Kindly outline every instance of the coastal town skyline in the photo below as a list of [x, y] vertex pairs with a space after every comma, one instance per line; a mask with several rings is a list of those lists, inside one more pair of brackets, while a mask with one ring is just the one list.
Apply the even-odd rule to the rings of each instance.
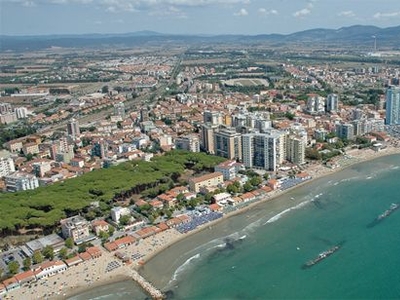
[[317, 28], [334, 29], [355, 25], [369, 25], [381, 27], [388, 27], [397, 26], [400, 13], [400, 5], [397, 1], [387, 0], [384, 7], [381, 1], [370, 1], [366, 2], [356, 1], [326, 1], [318, 0], [289, 2], [275, 0], [266, 2], [258, 0], [253, 1], [245, 0], [210, 0], [204, 1], [182, 0], [149, 1], [133, 0], [104, 1], [86, 0], [73, 1], [65, 0], [43, 1], [39, 0], [4, 0], [1, 5], [1, 18], [0, 35], [37, 35], [60, 34], [117, 33], [123, 33], [147, 30], [170, 34], [246, 34], [250, 35], [263, 34], [288, 34], [304, 30]]

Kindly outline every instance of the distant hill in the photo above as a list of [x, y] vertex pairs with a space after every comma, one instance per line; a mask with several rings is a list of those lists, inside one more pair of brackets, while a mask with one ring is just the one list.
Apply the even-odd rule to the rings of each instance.
[[356, 26], [344, 27], [337, 29], [313, 29], [285, 35], [279, 34], [245, 35], [178, 35], [166, 34], [150, 31], [143, 31], [121, 34], [100, 34], [66, 35], [28, 36], [0, 36], [1, 41], [0, 46], [0, 52], [7, 51], [26, 51], [41, 50], [53, 47], [74, 48], [89, 48], [142, 46], [146, 45], [179, 44], [227, 44], [234, 43], [240, 45], [263, 44], [271, 46], [289, 46], [295, 44], [305, 47], [312, 47], [324, 45], [326, 47], [362, 49], [364, 50], [369, 49], [373, 50], [375, 37], [376, 37], [378, 49], [400, 49], [400, 26], [395, 27], [383, 28], [372, 26], [354, 25]]

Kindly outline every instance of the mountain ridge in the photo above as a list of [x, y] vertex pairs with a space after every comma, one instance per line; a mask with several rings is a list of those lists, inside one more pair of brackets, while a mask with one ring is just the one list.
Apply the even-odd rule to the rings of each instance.
[[19, 51], [42, 50], [53, 47], [72, 48], [97, 47], [118, 47], [159, 43], [182, 43], [182, 42], [194, 44], [199, 43], [235, 43], [240, 44], [247, 43], [264, 43], [274, 46], [274, 44], [285, 45], [303, 43], [305, 47], [308, 43], [337, 45], [343, 47], [358, 46], [364, 48], [368, 45], [371, 50], [375, 38], [380, 48], [400, 49], [400, 26], [382, 28], [370, 25], [353, 25], [336, 29], [315, 28], [288, 34], [278, 34], [274, 33], [268, 34], [249, 35], [243, 34], [218, 34], [214, 35], [188, 34], [169, 34], [146, 30], [134, 32], [111, 34], [113, 33], [103, 34], [96, 33], [86, 34], [35, 35], [33, 36], [21, 36], [1, 35], [0, 52], [7, 51]]

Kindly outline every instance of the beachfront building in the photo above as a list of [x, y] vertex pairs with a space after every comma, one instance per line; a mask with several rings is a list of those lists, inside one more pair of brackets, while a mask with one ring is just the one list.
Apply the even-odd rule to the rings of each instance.
[[285, 158], [285, 137], [284, 133], [275, 130], [268, 133], [251, 133], [242, 135], [243, 152], [243, 162], [246, 167], [251, 168], [259, 168], [271, 171], [277, 171], [278, 166], [282, 164]]
[[244, 170], [245, 170], [244, 164], [240, 163], [235, 160], [230, 160], [223, 162], [214, 167], [214, 172], [219, 172], [223, 174], [223, 179], [226, 180], [233, 180], [238, 175], [239, 171]]
[[389, 125], [400, 125], [400, 87], [391, 86], [387, 89], [386, 94], [386, 124]]
[[287, 156], [287, 160], [294, 164], [300, 165], [305, 163], [305, 152], [307, 139], [306, 135], [305, 137], [295, 136], [289, 135], [287, 141], [286, 146], [287, 144], [287, 150], [286, 152]]
[[66, 270], [67, 269], [67, 265], [63, 262], [59, 260], [57, 261], [47, 261], [33, 267], [32, 268], [36, 275], [36, 279], [39, 280], [43, 278], [47, 278], [53, 276]]
[[198, 177], [189, 179], [189, 189], [194, 192], [199, 193], [201, 187], [208, 187], [217, 186], [222, 183], [223, 183], [223, 174], [219, 172], [216, 172], [208, 174]]
[[34, 252], [41, 251], [47, 246], [49, 246], [53, 248], [55, 252], [57, 252], [65, 245], [65, 241], [59, 235], [54, 233], [54, 234], [47, 235], [43, 237], [27, 242], [23, 248], [22, 249], [25, 253], [28, 256], [32, 256]]
[[94, 238], [90, 233], [90, 223], [81, 216], [77, 215], [72, 217], [60, 220], [62, 230], [62, 234], [65, 239], [71, 237], [77, 245], [90, 240]]
[[343, 139], [352, 140], [354, 137], [354, 128], [353, 124], [346, 123], [344, 124], [336, 124], [336, 134], [339, 138]]
[[219, 130], [214, 133], [214, 151], [215, 155], [223, 157], [229, 159], [240, 159], [242, 156], [242, 141], [240, 133], [236, 132], [235, 128], [230, 127], [228, 128], [223, 128]]

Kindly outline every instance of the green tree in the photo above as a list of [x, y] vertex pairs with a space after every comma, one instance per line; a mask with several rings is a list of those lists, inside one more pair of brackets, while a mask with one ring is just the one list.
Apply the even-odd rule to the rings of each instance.
[[74, 245], [73, 239], [70, 237], [68, 237], [65, 241], [65, 246], [70, 249], [72, 249]]
[[250, 182], [249, 179], [243, 186], [244, 193], [245, 192], [249, 192], [253, 190], [253, 186]]
[[83, 243], [79, 245], [78, 248], [78, 253], [82, 253], [85, 252], [89, 245], [87, 243]]
[[250, 179], [250, 184], [255, 187], [256, 187], [261, 184], [262, 180], [260, 176], [255, 176]]
[[43, 248], [42, 253], [44, 257], [50, 260], [53, 260], [54, 256], [54, 250], [52, 246], [48, 245]]
[[37, 251], [33, 253], [32, 260], [34, 264], [38, 264], [43, 262], [44, 259], [42, 253], [39, 251]]
[[20, 266], [18, 262], [16, 261], [11, 261], [8, 265], [8, 270], [11, 275], [13, 275], [17, 274]]
[[99, 238], [104, 242], [108, 239], [110, 235], [109, 236], [109, 232], [105, 231], [100, 231], [99, 234]]
[[115, 228], [112, 226], [109, 226], [109, 228], [108, 232], [111, 237], [114, 233], [115, 231]]
[[109, 88], [106, 84], [105, 86], [103, 86], [101, 91], [103, 92], [101, 93], [107, 94], [109, 92]]
[[68, 249], [66, 247], [62, 247], [59, 252], [58, 254], [60, 259], [63, 260], [67, 258], [68, 253]]
[[266, 173], [263, 175], [264, 180], [268, 180], [270, 176], [268, 175], [270, 174]]
[[120, 222], [119, 220], [120, 225], [124, 226], [129, 224], [130, 223], [131, 217], [130, 215], [124, 215], [120, 217]]
[[30, 257], [28, 257], [24, 259], [23, 262], [23, 269], [26, 271], [28, 271], [30, 268], [32, 264], [32, 261]]
[[232, 183], [233, 184], [229, 184], [227, 187], [227, 192], [231, 194], [232, 195], [239, 193], [239, 189], [236, 185]]

